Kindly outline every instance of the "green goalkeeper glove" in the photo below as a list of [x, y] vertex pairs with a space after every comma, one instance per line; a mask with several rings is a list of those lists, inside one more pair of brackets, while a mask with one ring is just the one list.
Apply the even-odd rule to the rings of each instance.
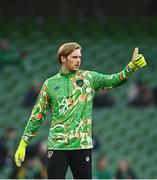
[[23, 162], [25, 158], [25, 154], [27, 145], [27, 142], [23, 140], [21, 140], [17, 150], [15, 154], [14, 161], [15, 159], [15, 163], [19, 168], [21, 166], [21, 162]]
[[143, 55], [138, 53], [138, 49], [137, 46], [134, 50], [132, 58], [129, 64], [128, 65], [131, 69], [135, 71], [140, 68], [147, 65], [147, 63]]

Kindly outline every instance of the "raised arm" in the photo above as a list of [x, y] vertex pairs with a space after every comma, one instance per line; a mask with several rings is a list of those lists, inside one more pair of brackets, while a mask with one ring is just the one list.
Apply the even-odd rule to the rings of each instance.
[[131, 61], [129, 63], [121, 72], [109, 75], [104, 74], [95, 72], [92, 72], [93, 80], [93, 88], [96, 90], [103, 89], [107, 89], [116, 87], [122, 84], [128, 80], [128, 79], [132, 74], [134, 72], [138, 69], [146, 65], [147, 64], [143, 55], [142, 54], [138, 54], [138, 48], [135, 48], [133, 54]]

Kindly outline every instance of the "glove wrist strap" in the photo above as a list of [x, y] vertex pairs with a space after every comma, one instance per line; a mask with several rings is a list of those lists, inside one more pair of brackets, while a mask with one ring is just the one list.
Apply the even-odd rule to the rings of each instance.
[[22, 139], [19, 145], [21, 147], [26, 148], [27, 146], [27, 142], [23, 140]]

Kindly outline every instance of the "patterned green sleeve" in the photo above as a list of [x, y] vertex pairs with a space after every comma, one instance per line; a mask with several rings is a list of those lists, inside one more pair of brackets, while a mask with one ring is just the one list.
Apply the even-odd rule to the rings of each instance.
[[49, 102], [48, 87], [48, 83], [46, 80], [42, 87], [35, 104], [32, 110], [32, 112], [27, 124], [24, 131], [22, 138], [24, 140], [27, 142], [28, 142], [35, 136], [38, 129], [41, 126], [42, 122], [42, 121], [47, 113], [47, 112], [49, 108]]
[[99, 73], [95, 72], [92, 72], [93, 80], [93, 87], [95, 90], [104, 89], [108, 89], [116, 87], [126, 82], [127, 80], [131, 75], [134, 71], [135, 70], [133, 70], [127, 65], [121, 72], [109, 75]]

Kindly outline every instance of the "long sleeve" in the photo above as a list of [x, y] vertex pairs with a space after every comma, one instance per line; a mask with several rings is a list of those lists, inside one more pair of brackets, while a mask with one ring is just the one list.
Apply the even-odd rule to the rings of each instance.
[[27, 124], [24, 131], [22, 138], [24, 140], [27, 142], [28, 142], [35, 136], [38, 129], [41, 126], [42, 122], [42, 121], [46, 115], [49, 108], [49, 102], [48, 87], [48, 83], [46, 80], [42, 87], [38, 97], [34, 106], [32, 110], [32, 112]]
[[121, 72], [109, 75], [99, 73], [95, 72], [92, 72], [93, 82], [93, 87], [95, 90], [104, 89], [108, 89], [116, 87], [126, 82], [127, 80], [131, 75], [134, 71], [135, 70], [133, 70], [127, 65]]

